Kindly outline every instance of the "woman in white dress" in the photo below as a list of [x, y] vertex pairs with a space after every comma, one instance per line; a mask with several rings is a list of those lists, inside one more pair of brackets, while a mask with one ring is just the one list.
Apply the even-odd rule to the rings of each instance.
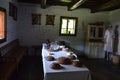
[[105, 32], [104, 37], [104, 47], [105, 55], [105, 59], [110, 60], [111, 60], [111, 56], [113, 52], [113, 40], [114, 34], [112, 28], [112, 27], [113, 26], [109, 25]]

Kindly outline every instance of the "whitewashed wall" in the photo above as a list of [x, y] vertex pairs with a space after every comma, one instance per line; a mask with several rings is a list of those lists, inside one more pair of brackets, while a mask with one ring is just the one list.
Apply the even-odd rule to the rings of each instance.
[[[90, 13], [90, 10], [88, 9], [80, 9], [72, 11], [67, 11], [67, 7], [56, 6], [48, 7], [46, 8], [48, 9], [42, 9], [41, 10], [40, 5], [24, 4], [22, 4], [18, 5], [16, 1], [17, 0], [0, 0], [0, 7], [2, 7], [6, 9], [7, 11], [7, 41], [4, 43], [0, 44], [0, 47], [6, 44], [14, 39], [19, 38], [22, 45], [30, 46], [33, 45], [38, 45], [45, 41], [45, 40], [49, 38], [49, 39], [53, 41], [58, 40], [64, 40], [71, 44], [75, 49], [82, 51], [84, 51], [85, 34], [86, 32], [86, 24], [90, 22], [94, 22], [101, 21], [105, 22], [105, 24], [109, 23], [110, 21], [110, 19], [113, 26], [119, 25], [120, 26], [120, 11], [119, 9], [114, 11], [110, 12], [110, 16], [108, 12]], [[77, 32], [77, 36], [73, 37], [67, 37], [59, 36], [60, 17], [60, 16], [69, 16], [78, 17], [78, 23]], [[18, 6], [18, 20], [16, 21], [14, 21], [12, 17], [9, 16], [9, 2], [11, 2]], [[32, 21], [31, 14], [34, 13], [40, 13], [41, 15], [41, 25], [32, 25]], [[55, 15], [55, 24], [56, 25], [52, 26], [45, 25], [46, 19], [46, 14]], [[118, 50], [120, 50], [120, 38], [119, 41], [119, 45]], [[119, 29], [119, 35], [120, 33], [120, 27]], [[120, 51], [117, 52], [120, 54]]]
[[[60, 40], [64, 40], [66, 41], [76, 49], [80, 51], [84, 51], [85, 34], [86, 30], [86, 24], [89, 22], [93, 22], [102, 21], [106, 23], [108, 23], [110, 19], [109, 18], [108, 12], [92, 13], [91, 14], [89, 9], [79, 9], [71, 11], [67, 11], [67, 7], [58, 6], [54, 6], [48, 7], [45, 9], [41, 9], [40, 5], [26, 4], [21, 4], [18, 6], [20, 6], [18, 11], [19, 15], [18, 19], [19, 25], [18, 23], [19, 29], [19, 38], [21, 42], [22, 45], [30, 46], [33, 45], [39, 45], [47, 39], [49, 38], [51, 41]], [[73, 37], [65, 36], [59, 36], [60, 19], [60, 16], [65, 16], [78, 17], [77, 35], [78, 36], [71, 36]], [[32, 19], [31, 14], [34, 13], [40, 13], [41, 15], [41, 25], [32, 25]], [[47, 13], [49, 15], [55, 15], [55, 25], [53, 26], [44, 25], [46, 24], [46, 17]]]
[[119, 37], [118, 35], [118, 42], [114, 45], [116, 46], [118, 47], [116, 47], [118, 51], [116, 51], [118, 52], [116, 53], [120, 55], [120, 9], [117, 10], [111, 11], [110, 14], [110, 19], [112, 24], [114, 28], [117, 26], [118, 26], [118, 33]]
[[14, 21], [12, 17], [10, 16], [9, 15], [9, 2], [11, 2], [15, 4], [17, 7], [17, 2], [16, 4], [15, 0], [10, 1], [12, 0], [0, 0], [0, 7], [5, 8], [7, 13], [7, 41], [1, 44], [0, 43], [0, 47], [15, 39], [17, 38], [17, 33], [18, 35], [17, 30], [18, 25], [17, 27], [17, 21]]

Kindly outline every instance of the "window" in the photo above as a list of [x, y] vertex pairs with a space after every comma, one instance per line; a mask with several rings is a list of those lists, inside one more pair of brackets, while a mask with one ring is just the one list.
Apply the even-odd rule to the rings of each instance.
[[7, 41], [6, 40], [6, 9], [0, 7], [0, 43]]
[[78, 18], [76, 17], [67, 17], [61, 16], [60, 21], [60, 35], [65, 36], [75, 36], [76, 35], [77, 23]]

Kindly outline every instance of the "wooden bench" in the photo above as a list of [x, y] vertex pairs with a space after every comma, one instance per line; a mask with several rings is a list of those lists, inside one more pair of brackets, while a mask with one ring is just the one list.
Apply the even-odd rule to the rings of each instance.
[[14, 70], [18, 68], [18, 65], [20, 61], [26, 52], [27, 49], [25, 47], [21, 47], [19, 44], [19, 42], [17, 38], [16, 40], [14, 40], [10, 42], [2, 47], [0, 49], [1, 54], [5, 54], [4, 55], [0, 57], [0, 80], [8, 80], [8, 79], [11, 75]]

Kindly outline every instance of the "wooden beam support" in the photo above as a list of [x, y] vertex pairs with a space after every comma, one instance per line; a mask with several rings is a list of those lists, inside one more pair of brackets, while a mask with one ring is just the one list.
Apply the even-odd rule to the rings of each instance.
[[71, 6], [67, 8], [69, 9], [67, 10], [73, 10], [80, 6], [82, 4], [86, 1], [88, 0], [77, 0], [79, 1], [75, 2], [76, 3]]
[[48, 0], [41, 0], [41, 8], [45, 9], [46, 7], [46, 1]]
[[91, 11], [92, 13], [102, 11], [108, 10], [109, 9], [120, 5], [120, 0], [110, 0], [110, 1], [99, 6], [94, 7], [96, 8], [91, 9]]

